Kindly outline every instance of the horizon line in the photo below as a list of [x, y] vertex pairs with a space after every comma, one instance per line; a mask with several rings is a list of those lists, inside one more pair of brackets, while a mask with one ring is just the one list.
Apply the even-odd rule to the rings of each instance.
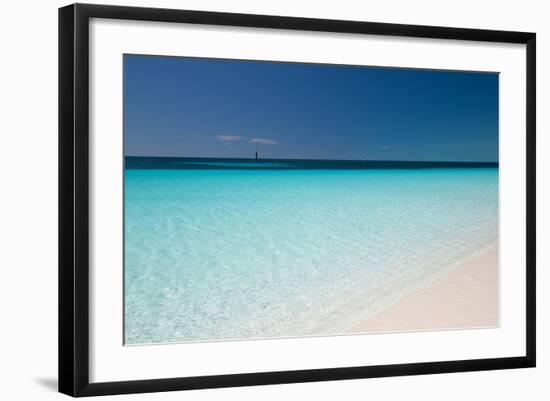
[[[499, 164], [499, 160], [493, 161], [465, 160], [405, 160], [383, 159], [332, 159], [328, 158], [324, 159], [316, 158], [261, 158], [257, 161], [278, 161], [282, 160], [293, 161], [327, 161], [364, 162], [383, 162], [406, 163], [476, 163], [495, 164]], [[255, 161], [255, 157], [212, 157], [204, 156], [206, 157], [192, 156], [164, 156], [124, 155], [125, 158], [131, 157], [136, 158], [156, 158], [163, 159], [161, 158], [182, 159], [211, 159], [251, 160]]]

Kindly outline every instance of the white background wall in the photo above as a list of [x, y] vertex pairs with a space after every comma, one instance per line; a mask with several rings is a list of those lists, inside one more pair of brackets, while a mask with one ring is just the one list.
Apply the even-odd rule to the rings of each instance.
[[[4, 2], [0, 19], [0, 103], [0, 400], [40, 400], [61, 399], [66, 397], [56, 393], [57, 359], [57, 8], [69, 3], [55, 0]], [[550, 215], [543, 205], [550, 201], [550, 184], [546, 178], [550, 172], [550, 161], [543, 156], [550, 153], [550, 144], [545, 135], [550, 125], [546, 112], [549, 107], [550, 83], [545, 72], [550, 69], [550, 14], [541, 0], [505, 1], [464, 0], [452, 2], [421, 0], [388, 0], [381, 2], [341, 0], [334, 2], [283, 0], [265, 2], [241, 0], [122, 1], [108, 0], [112, 4], [163, 7], [265, 14], [510, 30], [537, 32], [538, 106], [538, 300], [538, 368], [532, 369], [376, 379], [187, 392], [123, 396], [127, 399], [175, 400], [184, 397], [189, 400], [209, 400], [235, 398], [249, 400], [368, 398], [373, 399], [452, 400], [513, 399], [550, 400], [550, 356], [546, 338], [549, 334], [546, 328], [550, 297], [544, 291], [550, 283], [550, 277], [544, 268], [549, 262], [548, 237], [550, 233]]]

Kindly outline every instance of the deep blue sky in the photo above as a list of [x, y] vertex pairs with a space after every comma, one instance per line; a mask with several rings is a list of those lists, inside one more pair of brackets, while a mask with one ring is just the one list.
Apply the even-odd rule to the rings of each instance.
[[498, 161], [498, 74], [306, 64], [125, 55], [124, 71], [125, 154], [131, 156], [236, 157], [253, 157], [257, 145], [262, 158], [346, 159], [456, 161]]

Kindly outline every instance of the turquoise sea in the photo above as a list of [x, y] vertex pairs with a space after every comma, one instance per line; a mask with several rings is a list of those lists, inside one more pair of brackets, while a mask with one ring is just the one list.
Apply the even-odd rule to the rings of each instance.
[[440, 277], [459, 264], [498, 241], [498, 164], [332, 161], [315, 161], [196, 159], [127, 158], [125, 176], [125, 257], [124, 266], [125, 344], [243, 339], [339, 334], [429, 282]]

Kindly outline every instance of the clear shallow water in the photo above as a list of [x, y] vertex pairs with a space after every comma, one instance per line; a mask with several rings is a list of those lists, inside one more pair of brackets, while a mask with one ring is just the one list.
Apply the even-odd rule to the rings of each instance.
[[358, 169], [225, 169], [218, 166], [214, 169], [126, 169], [125, 193], [125, 339], [127, 344], [338, 334], [398, 300], [420, 286], [439, 277], [469, 257], [498, 241], [498, 168]]

